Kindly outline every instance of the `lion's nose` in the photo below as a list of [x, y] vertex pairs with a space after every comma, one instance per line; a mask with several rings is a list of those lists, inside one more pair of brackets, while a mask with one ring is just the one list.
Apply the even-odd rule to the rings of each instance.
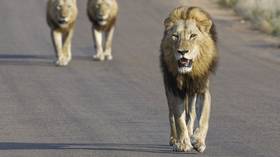
[[179, 49], [176, 51], [182, 55], [187, 54], [185, 53], [189, 53], [189, 50], [183, 49]]

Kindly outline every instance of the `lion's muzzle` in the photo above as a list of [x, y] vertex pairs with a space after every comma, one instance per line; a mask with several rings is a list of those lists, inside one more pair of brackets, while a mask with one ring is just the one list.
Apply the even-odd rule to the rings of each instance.
[[97, 20], [98, 24], [102, 25], [106, 25], [107, 24], [107, 20], [109, 16], [103, 15], [105, 16], [101, 15], [97, 15], [96, 18], [96, 22]]
[[178, 71], [181, 73], [186, 73], [191, 72], [193, 64], [193, 59], [187, 54], [189, 53], [183, 52], [185, 53], [180, 52], [182, 53], [177, 52], [176, 54], [176, 58], [178, 67]]
[[181, 67], [186, 67], [191, 68], [192, 66], [193, 60], [191, 59], [182, 58], [178, 60], [178, 65], [181, 69]]
[[67, 22], [68, 22], [66, 18], [60, 18], [58, 21], [59, 24], [67, 24]]

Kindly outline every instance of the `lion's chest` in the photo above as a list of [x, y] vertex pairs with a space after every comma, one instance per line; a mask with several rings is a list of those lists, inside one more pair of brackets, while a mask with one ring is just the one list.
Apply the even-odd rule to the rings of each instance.
[[203, 93], [205, 90], [207, 85], [208, 79], [208, 77], [207, 76], [203, 77], [193, 77], [186, 75], [177, 75], [176, 80], [177, 88], [186, 95], [198, 93]]

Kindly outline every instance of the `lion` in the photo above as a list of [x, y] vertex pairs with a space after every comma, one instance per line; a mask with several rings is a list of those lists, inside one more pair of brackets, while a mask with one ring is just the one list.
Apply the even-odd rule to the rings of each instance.
[[76, 0], [48, 0], [47, 5], [47, 22], [51, 30], [51, 36], [53, 44], [55, 49], [56, 55], [56, 62], [55, 62], [57, 66], [67, 66], [71, 60], [72, 56], [71, 48], [71, 44], [75, 26], [76, 21], [78, 13], [77, 4]]
[[[204, 152], [206, 146], [205, 142], [208, 129], [210, 113], [211, 99], [209, 88], [209, 75], [215, 71], [218, 60], [217, 41], [215, 26], [209, 14], [200, 8], [196, 7], [192, 7], [180, 6], [172, 11], [164, 22], [165, 28], [164, 35], [161, 44], [161, 53], [160, 58], [166, 95], [169, 108], [170, 136], [170, 145], [174, 147], [174, 151], [187, 152], [193, 149], [199, 152]], [[199, 124], [196, 128], [194, 124], [196, 118]]]
[[118, 12], [118, 5], [116, 0], [88, 0], [87, 7], [87, 11], [88, 17], [92, 24], [92, 31], [94, 43], [94, 45], [96, 52], [93, 56], [94, 59], [102, 61], [106, 59], [108, 60], [112, 60], [113, 59], [112, 52], [112, 42], [116, 23]]

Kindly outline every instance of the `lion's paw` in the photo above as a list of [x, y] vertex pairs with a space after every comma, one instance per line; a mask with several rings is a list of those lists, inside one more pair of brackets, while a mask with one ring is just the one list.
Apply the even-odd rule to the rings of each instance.
[[192, 146], [189, 140], [185, 139], [186, 140], [178, 141], [173, 145], [173, 151], [180, 152], [187, 152], [191, 151], [193, 147]]
[[107, 48], [104, 53], [104, 55], [107, 61], [108, 60], [112, 60], [113, 58], [112, 53], [112, 49], [111, 48]]
[[70, 60], [71, 59], [59, 59], [55, 62], [56, 66], [67, 66], [69, 64]]
[[194, 149], [199, 152], [201, 153], [204, 152], [205, 148], [206, 150], [206, 145], [204, 141], [204, 140], [198, 138], [194, 136], [191, 137], [191, 142]]
[[170, 137], [169, 145], [172, 146], [174, 146], [176, 142], [176, 138], [172, 137]]
[[110, 53], [109, 55], [105, 55], [106, 60], [110, 60], [108, 61], [113, 60], [113, 57]]
[[94, 60], [104, 61], [105, 60], [105, 56], [102, 54], [97, 54], [93, 55], [93, 57]]

